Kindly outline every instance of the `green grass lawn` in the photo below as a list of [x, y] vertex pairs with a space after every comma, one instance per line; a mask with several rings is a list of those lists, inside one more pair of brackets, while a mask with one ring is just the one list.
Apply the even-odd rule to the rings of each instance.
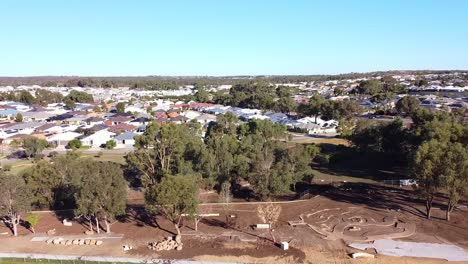
[[109, 161], [121, 164], [125, 164], [125, 161], [124, 154], [120, 153], [104, 152], [102, 152], [102, 155], [98, 155], [98, 153], [82, 153], [82, 157], [86, 157], [101, 161]]
[[[109, 161], [118, 163], [123, 165], [125, 162], [124, 154], [122, 153], [114, 153], [107, 151], [106, 152], [102, 152], [102, 155], [98, 155], [98, 153], [83, 153], [82, 152], [81, 157], [86, 158], [90, 158], [101, 161]], [[23, 159], [10, 163], [8, 163], [7, 166], [11, 166], [10, 172], [14, 174], [16, 174], [20, 173], [25, 169], [33, 165], [34, 161], [34, 160]], [[48, 160], [48, 158], [45, 159]]]
[[11, 163], [8, 165], [12, 167], [11, 168], [10, 172], [15, 174], [19, 173], [25, 169], [33, 165], [33, 161], [31, 160], [23, 159], [25, 160], [19, 160], [13, 163]]
[[309, 144], [313, 143], [318, 144], [323, 144], [340, 145], [349, 146], [349, 141], [346, 140], [341, 138], [311, 138], [313, 137], [306, 139], [298, 139], [296, 140], [294, 139], [288, 142], [300, 144]]
[[359, 177], [355, 177], [344, 174], [334, 174], [323, 171], [318, 171], [320, 170], [313, 169], [313, 176], [314, 174], [313, 182], [318, 183], [323, 183], [342, 182], [344, 181], [349, 182], [353, 182], [372, 183], [376, 183], [376, 181], [369, 179]]

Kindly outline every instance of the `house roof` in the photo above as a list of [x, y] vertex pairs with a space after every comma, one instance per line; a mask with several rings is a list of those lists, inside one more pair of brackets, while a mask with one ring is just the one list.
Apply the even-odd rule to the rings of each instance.
[[138, 118], [137, 118], [131, 121], [131, 123], [144, 122], [149, 122], [150, 120], [149, 118], [145, 117], [140, 117]]
[[108, 119], [108, 121], [113, 122], [127, 122], [133, 119], [129, 116], [125, 116], [119, 115], [120, 116], [115, 116]]
[[113, 132], [130, 131], [135, 129], [136, 128], [135, 126], [123, 123], [109, 127], [109, 131]]
[[115, 137], [116, 140], [130, 140], [134, 139], [135, 136], [137, 136], [137, 134], [130, 131], [128, 131]]
[[182, 121], [184, 122], [190, 119], [187, 118], [187, 117], [179, 115], [179, 116], [169, 118], [171, 119], [169, 120], [174, 122], [178, 121]]
[[51, 141], [63, 140], [65, 141], [74, 139], [82, 135], [79, 133], [68, 131], [70, 132], [67, 132], [56, 134], [53, 135], [48, 137], [48, 140]]
[[94, 117], [90, 117], [82, 121], [87, 122], [99, 122], [104, 121], [104, 119], [100, 117], [96, 116], [92, 116]]
[[15, 114], [19, 113], [19, 111], [14, 109], [4, 109], [0, 110], [0, 116], [17, 115]]
[[89, 129], [89, 130], [97, 132], [98, 131], [100, 131], [108, 128], [109, 127], [103, 124], [98, 124], [96, 125], [95, 125], [90, 128]]
[[57, 124], [51, 123], [47, 123], [45, 124], [40, 126], [36, 128], [36, 131], [44, 131], [50, 128], [57, 126]]
[[46, 119], [52, 116], [54, 116], [55, 115], [48, 112], [42, 111], [30, 111], [28, 112], [24, 112], [22, 113], [23, 117], [36, 118], [41, 118]]
[[0, 129], [5, 130], [19, 130], [31, 128], [35, 128], [40, 126], [44, 124], [45, 123], [37, 122], [22, 122], [20, 123], [11, 123], [14, 125], [2, 126]]
[[83, 137], [82, 139], [90, 139], [99, 138], [103, 136], [103, 135], [107, 135], [110, 136], [115, 135], [115, 133], [105, 130], [100, 130], [95, 133], [88, 136]]

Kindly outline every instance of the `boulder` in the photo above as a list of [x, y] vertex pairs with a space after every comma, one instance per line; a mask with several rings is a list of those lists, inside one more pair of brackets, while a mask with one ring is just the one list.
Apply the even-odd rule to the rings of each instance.
[[65, 218], [62, 222], [64, 226], [72, 226], [72, 222], [71, 222], [66, 219]]
[[66, 240], [65, 245], [67, 245], [68, 246], [73, 244], [72, 240]]
[[101, 240], [96, 241], [96, 244], [94, 245], [99, 246], [103, 244], [103, 241]]
[[375, 256], [371, 254], [362, 252], [358, 252], [356, 253], [352, 253], [351, 256], [353, 259], [360, 258], [375, 258]]
[[56, 238], [54, 239], [53, 239], [52, 243], [58, 245], [56, 244], [60, 244], [60, 242], [64, 239], [62, 238]]
[[85, 245], [85, 240], [83, 239], [79, 239], [78, 244], [78, 245], [83, 246], [81, 245]]
[[86, 233], [84, 234], [89, 235], [93, 235], [94, 233], [95, 232], [91, 230], [88, 230], [84, 232]]

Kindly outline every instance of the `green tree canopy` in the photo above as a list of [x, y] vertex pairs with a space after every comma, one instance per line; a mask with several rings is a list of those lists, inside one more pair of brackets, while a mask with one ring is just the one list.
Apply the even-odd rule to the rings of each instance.
[[32, 166], [26, 169], [22, 172], [22, 176], [30, 190], [32, 195], [32, 204], [35, 208], [42, 209], [50, 209], [54, 207], [56, 197], [55, 193], [57, 190], [56, 188], [60, 185], [61, 181], [61, 177], [57, 172], [52, 164], [46, 161], [39, 161]]
[[23, 179], [20, 175], [12, 174], [7, 174], [0, 170], [0, 215], [5, 219], [5, 223], [6, 223], [12, 226], [14, 236], [17, 236], [18, 232], [17, 228], [20, 223], [22, 215], [30, 210], [31, 204], [31, 199], [30, 192], [25, 183]]
[[17, 113], [15, 117], [15, 122], [23, 122], [23, 115], [21, 113]]
[[406, 96], [402, 98], [396, 103], [396, 109], [399, 114], [402, 115], [408, 116], [413, 114], [419, 107], [421, 102], [416, 97], [410, 96]]
[[125, 104], [124, 102], [120, 102], [116, 104], [116, 112], [119, 113], [125, 113]]
[[37, 138], [37, 137], [32, 136], [28, 136], [23, 138], [19, 140], [19, 146], [23, 148], [28, 158], [36, 158], [45, 149], [49, 146], [49, 144], [46, 140]]
[[72, 90], [64, 99], [64, 103], [66, 99], [67, 100], [72, 101], [75, 103], [93, 103], [94, 101], [94, 100], [92, 95], [82, 91]]
[[148, 211], [154, 213], [161, 213], [169, 220], [173, 223], [177, 233], [177, 235], [180, 235], [180, 225], [183, 215], [187, 215], [189, 217], [193, 217], [197, 210], [199, 202], [198, 199], [198, 188], [194, 177], [186, 176], [166, 176], [161, 182], [161, 183], [150, 187], [145, 194], [145, 203]]
[[91, 218], [95, 220], [96, 228], [97, 232], [100, 233], [99, 224], [99, 220], [103, 220], [106, 225], [106, 230], [109, 234], [111, 221], [117, 216], [125, 214], [127, 192], [126, 194], [126, 183], [123, 176], [123, 172], [118, 164], [110, 162], [101, 162], [89, 160], [84, 160], [80, 163], [85, 169], [81, 179], [81, 183], [78, 190], [75, 195], [77, 206], [74, 214], [83, 216], [91, 222]]

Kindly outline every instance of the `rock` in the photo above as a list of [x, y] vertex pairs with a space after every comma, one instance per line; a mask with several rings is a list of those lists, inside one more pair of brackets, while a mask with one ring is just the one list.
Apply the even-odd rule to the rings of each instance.
[[72, 222], [71, 222], [66, 219], [65, 218], [62, 222], [64, 226], [72, 226]]
[[96, 245], [96, 243], [97, 241], [93, 239], [94, 240], [90, 240], [90, 245]]
[[74, 245], [78, 245], [79, 244], [79, 240], [76, 239], [72, 241], [73, 246]]
[[78, 244], [81, 246], [85, 244], [85, 240], [81, 239], [80, 239]]
[[176, 248], [177, 252], [178, 251], [182, 250], [183, 246], [182, 245], [178, 245]]
[[[123, 251], [129, 251], [133, 249], [133, 247], [128, 245], [124, 245], [123, 247]], [[151, 246], [147, 246], [151, 249], [153, 249], [149, 247]]]
[[87, 239], [88, 240], [85, 240], [84, 244], [86, 245], [90, 245], [91, 244], [91, 240]]
[[56, 229], [50, 229], [52, 230], [49, 230], [45, 233], [50, 236], [57, 234], [56, 233]]
[[60, 244], [60, 242], [64, 239], [62, 238], [57, 238], [53, 239], [52, 243], [55, 244]]
[[175, 238], [175, 240], [177, 243], [181, 243], [181, 239], [182, 239], [181, 235], [177, 235]]
[[72, 240], [66, 240], [65, 242], [65, 246], [66, 244], [68, 246], [73, 244]]
[[356, 253], [352, 253], [351, 256], [353, 259], [360, 258], [375, 258], [375, 256], [371, 254], [362, 252], [358, 252]]
[[49, 244], [53, 243], [53, 240], [55, 239], [51, 238], [49, 239], [48, 240], [47, 238], [46, 243]]
[[94, 233], [95, 232], [91, 230], [88, 230], [84, 232], [86, 233], [84, 234], [89, 235], [93, 235]]
[[287, 242], [281, 242], [280, 245], [281, 249], [284, 250], [288, 250], [289, 248], [289, 243]]
[[103, 241], [99, 240], [95, 242], [97, 243], [94, 245], [99, 246], [103, 244]]

